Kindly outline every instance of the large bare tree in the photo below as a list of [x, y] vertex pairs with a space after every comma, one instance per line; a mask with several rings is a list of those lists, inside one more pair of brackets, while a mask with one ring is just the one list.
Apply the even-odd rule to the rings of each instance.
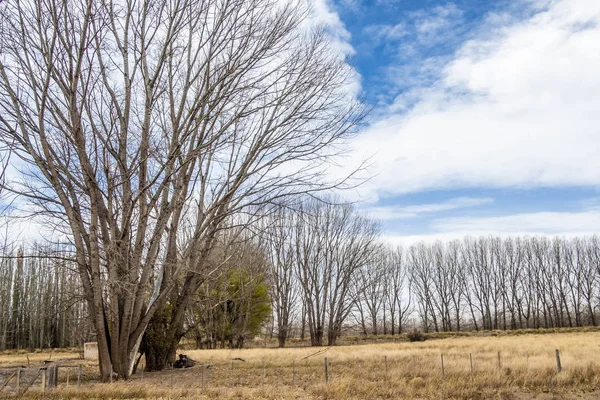
[[[29, 199], [34, 213], [41, 213], [64, 231], [73, 248], [83, 289], [98, 336], [101, 378], [106, 381], [114, 370], [122, 379], [130, 376], [140, 341], [152, 318], [159, 315], [165, 328], [164, 342], [149, 348], [153, 366], [159, 368], [174, 351], [182, 333], [185, 310], [203, 280], [202, 267], [228, 217], [295, 193], [320, 190], [337, 183], [325, 182], [327, 161], [341, 148], [332, 146], [356, 130], [364, 109], [347, 93], [352, 72], [338, 51], [333, 50], [325, 30], [311, 28], [306, 7], [299, 3], [273, 0], [77, 0], [55, 1], [16, 0], [0, 3], [0, 143], [17, 158], [21, 176], [2, 185], [4, 191]], [[192, 234], [183, 241], [178, 238], [182, 221], [192, 225]]]

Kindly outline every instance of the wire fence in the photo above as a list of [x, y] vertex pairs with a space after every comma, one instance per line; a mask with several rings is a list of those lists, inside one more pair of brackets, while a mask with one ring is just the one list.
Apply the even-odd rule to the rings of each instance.
[[[329, 384], [341, 379], [355, 379], [381, 382], [415, 378], [437, 382], [454, 379], [475, 381], [494, 374], [503, 375], [533, 373], [543, 369], [548, 375], [550, 367], [555, 377], [568, 371], [577, 361], [571, 359], [566, 364], [559, 349], [532, 356], [528, 353], [518, 355], [493, 351], [474, 353], [445, 353], [418, 355], [380, 355], [368, 357], [328, 357], [325, 349], [302, 358], [290, 360], [245, 360], [240, 358], [201, 364], [180, 371], [173, 369], [161, 372], [145, 373], [143, 364], [131, 381], [150, 381], [164, 388], [178, 387], [183, 384], [204, 391], [212, 387], [259, 387], [263, 385], [288, 385]], [[19, 396], [31, 389], [43, 392], [61, 387], [82, 388], [91, 383], [98, 383], [98, 378], [90, 375], [88, 370], [84, 378], [84, 364], [59, 364], [30, 368], [21, 366], [0, 368], [0, 393]]]

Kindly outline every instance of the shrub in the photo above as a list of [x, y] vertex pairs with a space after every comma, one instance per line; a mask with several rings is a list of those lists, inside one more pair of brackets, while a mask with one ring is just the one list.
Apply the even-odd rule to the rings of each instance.
[[427, 337], [420, 329], [414, 328], [412, 330], [407, 333], [407, 337], [410, 342], [424, 341], [428, 338]]

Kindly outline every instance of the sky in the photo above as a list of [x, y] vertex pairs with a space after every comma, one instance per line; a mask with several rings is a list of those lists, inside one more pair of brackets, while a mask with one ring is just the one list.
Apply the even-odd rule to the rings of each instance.
[[600, 55], [600, 0], [311, 0], [315, 20], [326, 27], [337, 50], [345, 56], [356, 72], [348, 90], [357, 91], [372, 110], [363, 130], [350, 144], [352, 150], [341, 165], [349, 171], [368, 159], [367, 181], [356, 189], [343, 193], [365, 213], [381, 220], [386, 239], [408, 245], [417, 241], [445, 240], [481, 235], [555, 235], [568, 237], [600, 233]]
[[346, 160], [346, 167], [351, 168], [367, 157], [371, 179], [350, 194], [351, 198], [358, 200], [362, 211], [381, 220], [387, 238], [404, 243], [461, 238], [467, 235], [555, 235], [567, 237], [596, 234], [600, 229], [600, 19], [600, 0], [317, 0], [314, 8], [356, 71], [356, 84], [360, 86], [363, 99], [373, 108], [365, 128], [352, 142], [353, 153]]

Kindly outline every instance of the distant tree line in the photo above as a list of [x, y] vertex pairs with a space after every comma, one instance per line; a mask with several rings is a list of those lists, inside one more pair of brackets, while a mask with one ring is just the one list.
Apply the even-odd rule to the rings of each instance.
[[426, 331], [451, 331], [594, 326], [598, 324], [600, 301], [600, 240], [597, 236], [572, 238], [520, 237], [483, 237], [432, 243], [418, 243], [405, 248], [382, 244], [376, 224], [356, 214], [350, 206], [335, 207], [314, 202], [304, 206], [298, 211], [283, 211], [267, 223], [265, 243], [272, 261], [268, 264], [274, 314], [272, 329], [282, 347], [288, 337], [310, 335], [312, 345], [324, 344], [320, 336], [325, 335], [330, 346], [341, 334], [399, 334], [409, 327], [416, 327]]
[[[229, 220], [231, 227], [216, 238], [216, 245], [202, 272], [202, 283], [187, 306], [181, 336], [194, 340], [198, 348], [243, 347], [245, 340], [261, 335], [275, 337], [282, 348], [290, 337], [309, 338], [311, 345], [334, 345], [339, 337], [348, 334], [399, 334], [414, 326], [426, 331], [451, 331], [594, 326], [598, 324], [600, 301], [600, 238], [596, 236], [571, 238], [519, 237], [483, 237], [432, 243], [418, 243], [404, 248], [383, 243], [378, 222], [359, 214], [353, 206], [331, 198], [302, 200], [290, 207], [276, 207], [251, 223]], [[24, 252], [4, 247], [0, 264], [0, 345], [1, 349], [78, 346], [95, 336], [70, 253], [33, 247]], [[148, 343], [160, 343], [166, 331], [157, 322], [145, 334], [140, 348], [143, 353]], [[168, 321], [172, 299], [157, 317]]]
[[600, 240], [597, 236], [573, 239], [536, 237], [530, 238], [503, 238], [493, 237], [471, 238], [447, 243], [421, 244], [410, 247], [403, 258], [411, 280], [411, 298], [425, 330], [454, 331], [465, 329], [505, 329], [595, 326], [598, 322], [598, 308], [600, 304]]
[[0, 268], [0, 349], [27, 349], [69, 347], [81, 347], [85, 341], [92, 340], [95, 335], [86, 304], [83, 300], [81, 287], [74, 269], [74, 263], [60, 258], [60, 252], [55, 250], [49, 252], [40, 248], [31, 249], [23, 253], [22, 249], [9, 249], [5, 248], [1, 251]]

